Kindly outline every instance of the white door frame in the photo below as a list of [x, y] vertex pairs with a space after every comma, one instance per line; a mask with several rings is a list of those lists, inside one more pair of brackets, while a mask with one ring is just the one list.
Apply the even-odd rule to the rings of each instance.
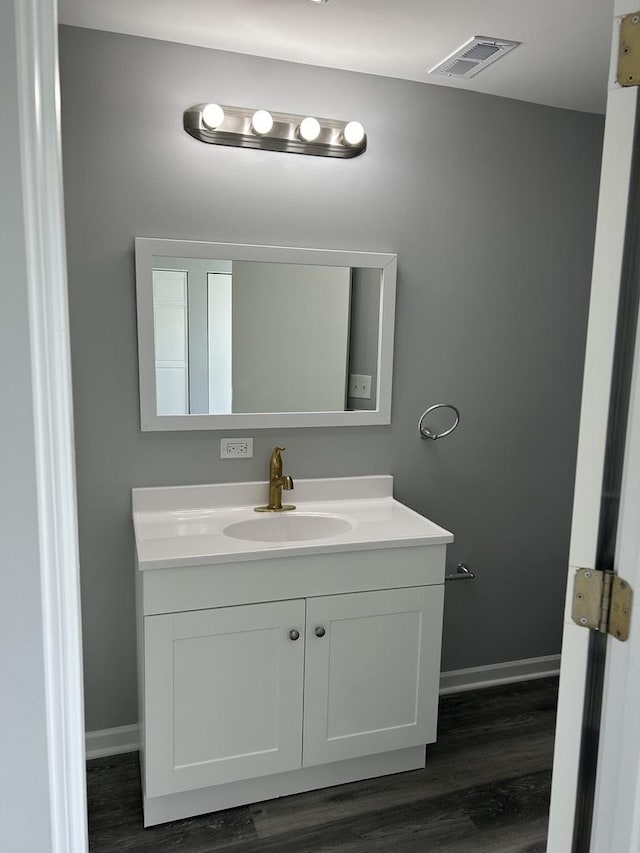
[[[617, 322], [638, 90], [634, 88], [621, 88], [615, 81], [619, 36], [619, 18], [639, 8], [628, 0], [616, 0], [614, 13], [611, 64], [589, 318], [566, 601], [548, 845], [546, 853], [567, 853], [573, 849], [574, 825], [590, 632], [572, 623], [571, 612], [574, 574], [577, 568], [595, 568]], [[632, 808], [619, 817], [615, 844], [605, 840], [613, 826], [611, 793], [619, 780], [615, 760], [620, 754], [620, 737], [626, 718], [610, 697], [623, 689], [630, 674], [631, 651], [638, 645], [638, 629], [633, 631], [627, 645], [611, 639], [607, 640], [607, 670], [593, 822], [591, 853], [637, 851], [637, 828], [635, 846], [628, 846], [622, 839], [640, 819], [640, 810], [634, 815]], [[625, 475], [626, 499], [623, 495], [617, 552], [619, 556], [622, 536], [630, 537], [629, 510], [636, 506], [629, 477]], [[636, 457], [640, 426], [637, 414], [630, 422], [625, 463], [626, 475]], [[638, 565], [621, 565], [618, 555], [616, 568], [638, 591]], [[631, 687], [627, 695], [635, 701], [636, 721], [640, 712], [640, 694]], [[633, 766], [626, 785], [630, 785], [634, 771], [637, 786], [637, 766]], [[638, 735], [635, 731], [636, 749], [626, 757], [637, 756]], [[612, 662], [616, 662], [617, 678], [613, 678]], [[632, 502], [625, 508], [624, 499]]]
[[39, 765], [48, 775], [51, 817], [51, 852], [56, 853], [85, 853], [87, 847], [82, 662], [74, 455], [60, 132], [57, 10], [56, 0], [14, 0], [19, 113], [19, 129], [24, 225], [34, 422], [37, 505], [40, 575], [42, 594], [42, 625], [45, 681], [43, 689], [47, 727], [47, 757], [40, 757]]

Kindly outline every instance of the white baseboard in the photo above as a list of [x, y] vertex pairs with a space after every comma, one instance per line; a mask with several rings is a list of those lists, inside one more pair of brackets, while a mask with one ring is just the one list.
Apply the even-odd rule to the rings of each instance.
[[[560, 655], [550, 656], [511, 661], [465, 669], [442, 672], [440, 679], [440, 695], [445, 695], [486, 688], [493, 686], [538, 679], [558, 675], [560, 670]], [[139, 750], [139, 726], [134, 724], [99, 731], [87, 732], [85, 736], [86, 758], [91, 759]]]
[[86, 760], [139, 750], [139, 728], [136, 724], [89, 732], [85, 733], [85, 746]]
[[510, 661], [465, 669], [455, 670], [441, 673], [440, 684], [440, 695], [445, 695], [486, 688], [494, 686], [537, 679], [559, 675], [560, 669], [560, 655], [548, 656]]

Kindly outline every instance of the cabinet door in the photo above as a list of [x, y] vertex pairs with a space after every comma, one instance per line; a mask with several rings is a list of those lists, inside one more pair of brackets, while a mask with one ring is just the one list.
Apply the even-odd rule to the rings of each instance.
[[145, 617], [145, 727], [146, 795], [156, 796], [289, 770], [301, 766], [302, 691], [304, 658], [304, 600], [296, 600]]
[[308, 766], [429, 743], [435, 740], [436, 735], [444, 586], [434, 586], [349, 594], [308, 599], [307, 606], [303, 752], [303, 765]]

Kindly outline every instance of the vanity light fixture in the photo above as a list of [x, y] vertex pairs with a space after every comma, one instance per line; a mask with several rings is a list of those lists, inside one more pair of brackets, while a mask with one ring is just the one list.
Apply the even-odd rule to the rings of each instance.
[[363, 153], [367, 146], [367, 139], [362, 123], [355, 121], [348, 122], [310, 116], [271, 112], [263, 109], [251, 109], [211, 103], [194, 105], [185, 110], [183, 116], [183, 124], [185, 131], [203, 143], [341, 158], [352, 158]]

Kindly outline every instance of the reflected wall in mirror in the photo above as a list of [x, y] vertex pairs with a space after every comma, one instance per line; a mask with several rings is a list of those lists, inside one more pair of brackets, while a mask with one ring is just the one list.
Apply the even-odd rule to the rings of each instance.
[[390, 409], [396, 255], [137, 238], [136, 257], [141, 414], [142, 430], [209, 429], [390, 423]]

